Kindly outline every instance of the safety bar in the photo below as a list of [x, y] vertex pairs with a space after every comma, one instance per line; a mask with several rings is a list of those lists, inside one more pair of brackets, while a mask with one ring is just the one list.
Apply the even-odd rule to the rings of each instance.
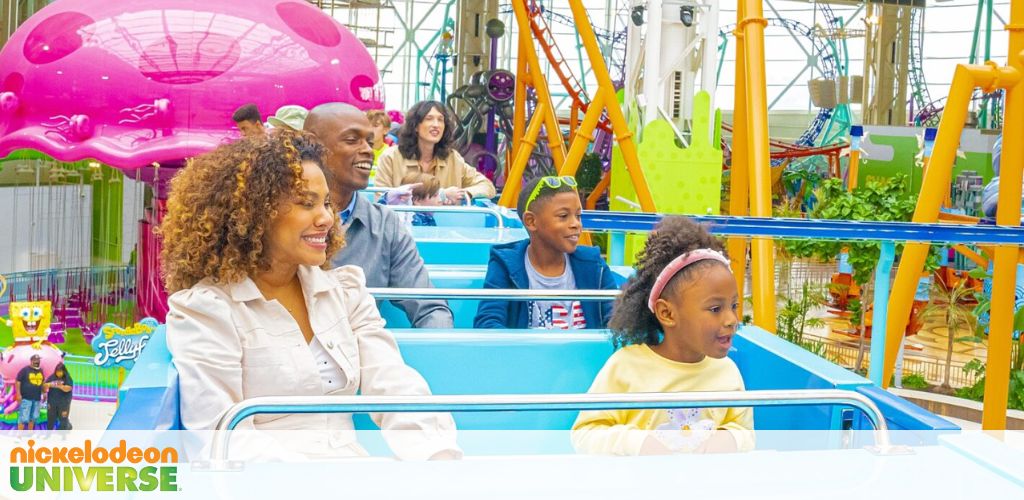
[[260, 414], [373, 413], [442, 412], [479, 412], [654, 409], [744, 407], [799, 406], [834, 404], [851, 406], [864, 412], [874, 428], [875, 445], [883, 454], [892, 448], [887, 425], [879, 408], [866, 396], [852, 391], [833, 389], [817, 390], [766, 390], [668, 393], [508, 395], [359, 396], [270, 396], [247, 399], [232, 405], [216, 424], [211, 451], [211, 461], [214, 466], [226, 463], [231, 431], [245, 419]]
[[471, 206], [431, 206], [427, 207], [423, 206], [407, 205], [388, 205], [388, 207], [394, 211], [403, 212], [410, 212], [471, 213], [477, 213], [488, 214], [495, 217], [498, 229], [505, 229], [503, 217], [500, 211], [493, 207]]
[[[840, 240], [879, 241], [905, 241], [953, 243], [1021, 245], [1024, 240], [1024, 227], [1012, 226], [971, 225], [927, 223], [855, 221], [727, 216], [688, 216], [695, 222], [707, 224], [711, 233], [723, 236], [741, 236], [789, 238], [806, 238]], [[599, 211], [584, 210], [582, 216], [584, 230], [629, 231], [650, 231], [664, 215], [657, 214]]]
[[399, 189], [399, 187], [368, 187], [361, 190], [360, 191], [377, 195], [387, 193], [394, 190]]
[[621, 290], [558, 290], [516, 289], [460, 289], [438, 288], [368, 288], [369, 293], [379, 300], [451, 299], [470, 300], [494, 300], [525, 301], [543, 300], [552, 301], [565, 300], [588, 301], [613, 301], [621, 294]]

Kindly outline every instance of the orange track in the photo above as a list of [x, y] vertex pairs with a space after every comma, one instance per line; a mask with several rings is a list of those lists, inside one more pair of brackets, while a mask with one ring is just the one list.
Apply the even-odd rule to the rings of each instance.
[[[561, 120], [559, 122], [569, 124], [572, 132], [576, 127], [576, 118], [580, 112], [585, 113], [589, 105], [589, 98], [578, 79], [573, 74], [559, 48], [555, 43], [551, 30], [543, 18], [542, 12], [535, 2], [530, 1], [527, 5], [530, 21], [530, 26], [535, 38], [538, 42], [562, 84], [573, 101], [573, 114], [568, 122]], [[597, 127], [607, 132], [612, 132], [606, 113], [598, 123]], [[526, 2], [529, 0], [520, 0]]]
[[[769, 140], [770, 147], [774, 149], [769, 155], [772, 159], [805, 157], [819, 155], [833, 155], [838, 156], [840, 151], [845, 148], [849, 147], [849, 144], [840, 144], [815, 147], [811, 147], [801, 146], [776, 140]], [[732, 126], [724, 121], [721, 126], [724, 131], [732, 132]]]

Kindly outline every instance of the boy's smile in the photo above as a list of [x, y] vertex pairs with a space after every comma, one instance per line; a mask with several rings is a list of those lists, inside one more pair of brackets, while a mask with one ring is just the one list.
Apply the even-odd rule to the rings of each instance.
[[533, 215], [532, 220], [525, 223], [531, 235], [531, 243], [539, 242], [544, 246], [568, 254], [575, 252], [582, 229], [581, 220], [582, 208], [579, 197], [575, 192], [561, 192], [532, 204], [531, 208], [528, 213]]

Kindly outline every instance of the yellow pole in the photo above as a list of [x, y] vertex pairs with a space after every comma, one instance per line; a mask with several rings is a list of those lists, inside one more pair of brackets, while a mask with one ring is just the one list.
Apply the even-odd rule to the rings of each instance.
[[[742, 31], [735, 30], [736, 51], [733, 128], [732, 137], [732, 161], [730, 169], [730, 200], [729, 213], [733, 216], [749, 216], [749, 171], [747, 147], [746, 86], [745, 51]], [[743, 317], [743, 298], [745, 282], [747, 238], [739, 237], [730, 237], [727, 242], [727, 247], [740, 298], [737, 315]], [[741, 20], [745, 14], [744, 2], [738, 2], [737, 21]]]
[[860, 151], [859, 148], [850, 150], [848, 173], [848, 191], [851, 191], [857, 187], [859, 172]]
[[604, 88], [599, 88], [595, 93], [578, 128], [575, 132], [563, 165], [559, 171], [559, 175], [575, 175], [581, 160], [589, 145], [595, 139], [594, 132], [603, 112], [604, 96]]
[[[964, 125], [971, 96], [975, 87], [992, 88], [1000, 71], [993, 64], [986, 66], [957, 65], [944, 111], [939, 126], [934, 149], [928, 168], [923, 174], [922, 186], [911, 222], [928, 223], [937, 221], [940, 206], [950, 185], [952, 169]], [[885, 362], [882, 385], [886, 388], [894, 371], [897, 352], [904, 335], [917, 285], [929, 250], [929, 243], [907, 243], [903, 252], [889, 299], [886, 330]], [[1004, 75], [1003, 81], [1014, 78], [1010, 75]]]
[[[534, 46], [531, 35], [530, 19], [525, 0], [512, 0], [512, 4], [520, 36], [520, 47], [518, 61], [518, 68], [530, 75], [528, 84], [534, 87], [538, 103], [546, 103], [549, 111], [544, 124], [547, 131], [548, 144], [551, 150], [552, 158], [557, 171], [565, 160], [566, 150], [560, 127], [554, 112], [555, 108], [550, 94], [549, 87]], [[525, 105], [526, 91], [524, 86], [521, 101], [517, 93], [516, 106], [521, 102]], [[525, 108], [522, 121], [517, 124], [525, 127]], [[514, 190], [518, 191], [521, 186], [516, 186]]]
[[[982, 422], [982, 428], [986, 430], [1006, 430], [1006, 419], [1014, 311], [1015, 287], [1019, 246], [1002, 245], [995, 248], [991, 305], [991, 317]], [[1007, 89], [1005, 104], [1000, 187], [996, 220], [997, 225], [1008, 226], [1019, 226], [1021, 217], [1022, 181], [1024, 174], [1024, 145], [1020, 139], [1024, 137], [1024, 87], [1019, 81]], [[1024, 0], [1013, 0], [1011, 4], [1010, 21], [1006, 26], [1009, 31], [1009, 64], [1016, 72], [1018, 79], [1024, 72]]]
[[970, 260], [983, 269], [987, 269], [989, 262], [987, 259], [978, 253], [962, 244], [956, 244], [951, 247], [965, 257]]
[[[565, 161], [566, 153], [566, 148], [561, 129], [554, 111], [553, 105], [550, 101], [550, 94], [548, 97], [549, 103], [548, 108], [550, 111], [545, 114], [545, 129], [547, 134], [548, 144], [556, 171], [560, 170]], [[543, 85], [547, 85], [546, 80]]]
[[[517, 126], [525, 126], [525, 113], [526, 85], [533, 86], [539, 104], [534, 111], [535, 117], [540, 115], [547, 130], [548, 142], [556, 169], [563, 164], [565, 157], [565, 148], [547, 82], [532, 42], [529, 15], [526, 9], [525, 0], [517, 0], [512, 2], [520, 37], [520, 49], [517, 68], [527, 77], [522, 78], [522, 99], [519, 99], [520, 79], [517, 78], [515, 113], [513, 117], [515, 130], [523, 130]], [[523, 156], [519, 150], [525, 143], [522, 137], [514, 132], [514, 156], [515, 160], [510, 168], [499, 203], [503, 206], [514, 207], [503, 203], [515, 203], [521, 186], [522, 175], [530, 155]], [[535, 139], [530, 146], [531, 154], [535, 145]]]
[[595, 210], [597, 201], [598, 201], [603, 193], [609, 189], [610, 185], [610, 171], [603, 174], [599, 182], [588, 196], [586, 200], [585, 207], [588, 210]]
[[654, 213], [656, 209], [646, 179], [639, 163], [636, 146], [626, 122], [625, 117], [617, 100], [614, 87], [587, 13], [580, 0], [569, 0], [578, 33], [586, 51], [595, 78], [598, 84], [598, 90], [584, 117], [584, 122], [574, 139], [562, 170], [574, 174], [582, 158], [583, 150], [576, 147], [576, 141], [585, 140], [592, 141], [594, 125], [587, 129], [589, 115], [596, 106], [599, 113], [602, 107], [606, 108], [615, 138], [618, 143], [640, 204], [643, 211]]
[[498, 204], [510, 208], [515, 208], [518, 200], [518, 194], [521, 188], [522, 178], [527, 162], [535, 147], [540, 128], [544, 121], [544, 115], [547, 111], [545, 103], [538, 103], [524, 136], [521, 140], [521, 146], [517, 150], [513, 164], [508, 173], [506, 183]]
[[[758, 0], [745, 0], [745, 14], [736, 27], [744, 34], [747, 92], [746, 98], [747, 106], [748, 153], [750, 160], [752, 181], [750, 190], [751, 214], [756, 217], [771, 217], [771, 182], [764, 41], [764, 31], [767, 21], [763, 16], [762, 2]], [[752, 280], [754, 303], [754, 324], [773, 333], [776, 329], [774, 267], [774, 246], [771, 238], [755, 237], [752, 242], [753, 269]]]

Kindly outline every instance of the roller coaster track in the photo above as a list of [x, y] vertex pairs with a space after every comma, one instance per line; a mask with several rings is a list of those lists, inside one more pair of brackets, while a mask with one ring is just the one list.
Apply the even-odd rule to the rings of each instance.
[[527, 7], [530, 19], [530, 26], [536, 40], [537, 40], [555, 72], [572, 99], [576, 102], [589, 102], [589, 98], [580, 81], [576, 78], [563, 55], [555, 42], [553, 34], [544, 18], [544, 10], [537, 2], [529, 1]]
[[924, 123], [923, 121], [919, 122], [918, 118], [930, 108], [934, 109], [933, 103], [937, 102], [931, 99], [927, 86], [922, 67], [923, 57], [924, 9], [911, 9], [911, 40], [909, 64], [909, 75], [912, 96], [911, 103], [918, 112], [914, 117], [914, 123]]
[[[838, 156], [841, 150], [849, 146], [845, 143], [817, 146], [805, 146], [796, 144], [792, 144], [777, 140], [769, 139], [770, 155], [772, 160], [800, 158], [812, 156], [825, 155], [834, 155]], [[722, 122], [722, 127], [723, 131], [733, 132], [732, 124]]]
[[[555, 41], [552, 31], [544, 17], [547, 15], [553, 18], [558, 17], [560, 21], [572, 26], [576, 23], [569, 17], [553, 12], [547, 12], [538, 2], [531, 0], [513, 0], [527, 2], [527, 9], [530, 19], [531, 30], [555, 73], [572, 100], [572, 109], [574, 113], [581, 112], [585, 113], [589, 107], [590, 99], [581, 83], [576, 77]], [[607, 113], [603, 113], [597, 125], [599, 129], [607, 132], [611, 130]], [[595, 35], [608, 37], [609, 33], [601, 29], [600, 35], [595, 28]]]
[[[940, 98], [930, 102], [921, 110], [914, 115], [914, 123], [921, 126], [932, 127], [937, 127], [946, 102], [946, 96]], [[984, 103], [991, 99], [996, 99], [1001, 101], [1003, 97], [1003, 91], [1001, 90], [988, 94], [983, 93], [977, 88], [972, 96], [971, 101]], [[997, 110], [996, 117], [1001, 117], [1000, 106], [997, 106]]]
[[[839, 73], [836, 48], [827, 44], [815, 34], [815, 28], [806, 25], [798, 21], [779, 18], [767, 18], [768, 25], [787, 29], [795, 35], [802, 35], [812, 42], [814, 56], [818, 56], [819, 64], [818, 68], [823, 78], [830, 79], [835, 79]], [[788, 158], [808, 156], [803, 154], [791, 155], [774, 154], [780, 150], [785, 151], [793, 150], [806, 151], [815, 147], [815, 142], [831, 119], [834, 111], [832, 108], [820, 108], [812, 121], [798, 139], [791, 144], [774, 141], [771, 145], [776, 148], [771, 157], [772, 166], [779, 166]], [[731, 156], [731, 149], [723, 137], [722, 141], [723, 161], [729, 163]], [[838, 22], [829, 9], [825, 14], [830, 29], [838, 29]], [[720, 30], [720, 36], [724, 39], [735, 31], [736, 24], [723, 26]], [[731, 127], [723, 122], [723, 129], [731, 132]], [[818, 4], [820, 8], [825, 4]], [[822, 147], [829, 149], [826, 145]]]
[[[848, 77], [849, 71], [849, 56], [845, 38], [831, 36], [830, 33], [847, 33], [844, 18], [835, 14], [828, 3], [822, 2], [816, 5], [829, 27], [819, 35], [829, 37], [829, 42], [837, 67], [837, 77], [841, 82], [843, 77]], [[816, 139], [812, 139], [812, 143], [823, 145], [835, 144], [839, 140], [846, 137], [852, 124], [852, 115], [848, 104], [842, 104], [830, 112], [822, 126], [824, 130], [815, 134]], [[818, 124], [812, 123], [811, 129], [815, 128]], [[819, 112], [821, 119], [825, 117]]]
[[[835, 48], [828, 45], [815, 34], [815, 29], [796, 20], [777, 18], [767, 18], [768, 26], [784, 28], [797, 35], [802, 35], [812, 42], [812, 54], [818, 57], [821, 76], [826, 79], [834, 79], [838, 76], [838, 72]], [[814, 146], [816, 140], [832, 116], [834, 110], [830, 108], [821, 108], [808, 127], [793, 144], [806, 147]], [[727, 36], [735, 32], [736, 24], [723, 26], [720, 30], [720, 35]], [[830, 29], [838, 29], [837, 22], [835, 16], [826, 16], [829, 24]]]
[[[912, 122], [916, 125], [930, 127], [937, 127], [945, 106], [946, 96], [933, 100], [928, 90], [922, 67], [923, 59], [924, 9], [912, 9], [911, 26], [911, 48], [909, 77], [912, 88], [912, 103], [915, 110]], [[975, 102], [980, 101], [982, 105], [990, 100], [994, 99], [1001, 103], [1002, 91], [985, 94], [976, 89], [971, 100]], [[1002, 116], [998, 111], [1000, 106], [996, 105], [996, 117]]]

